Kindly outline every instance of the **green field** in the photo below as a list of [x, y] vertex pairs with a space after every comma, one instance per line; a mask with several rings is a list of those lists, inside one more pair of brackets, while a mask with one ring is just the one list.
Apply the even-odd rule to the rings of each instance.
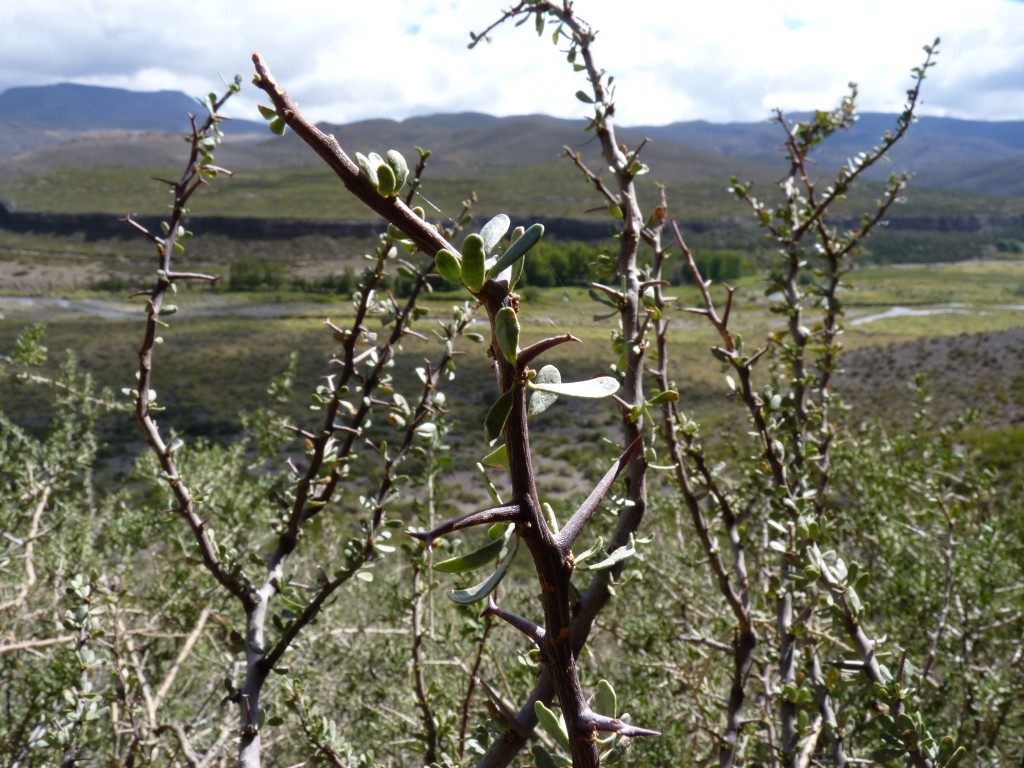
[[[964, 406], [963, 395], [988, 377], [995, 384], [982, 388], [969, 404], [980, 408], [993, 427], [1011, 422], [1024, 405], [1010, 387], [1023, 370], [1018, 333], [1024, 329], [1024, 263], [1004, 261], [917, 266], [870, 267], [853, 273], [854, 289], [844, 295], [849, 319], [843, 342], [849, 352], [841, 384], [871, 413], [902, 407], [908, 379], [919, 371], [930, 378], [937, 405], [951, 414]], [[346, 297], [287, 292], [229, 293], [195, 290], [178, 296], [179, 313], [171, 318], [158, 352], [156, 381], [170, 421], [186, 432], [224, 438], [238, 430], [237, 412], [262, 404], [269, 378], [284, 368], [291, 350], [300, 350], [300, 395], [325, 373], [334, 342], [322, 322], [328, 318], [340, 323], [352, 310]], [[142, 301], [126, 299], [126, 294], [78, 289], [62, 292], [63, 305], [56, 299], [0, 298], [0, 350], [10, 350], [17, 335], [31, 323], [45, 325], [51, 372], [69, 350], [100, 383], [116, 392], [134, 383], [135, 353], [142, 331]], [[613, 327], [609, 321], [592, 319], [602, 309], [587, 296], [587, 288], [528, 289], [523, 306], [524, 344], [550, 334], [571, 332], [584, 342], [560, 347], [551, 357], [568, 376], [582, 377], [605, 373], [612, 359], [609, 341]], [[691, 408], [713, 424], [731, 412], [720, 367], [707, 352], [715, 336], [700, 317], [677, 310], [671, 315], [672, 373]], [[478, 419], [489, 402], [490, 382], [483, 345], [466, 341], [451, 404], [456, 418]], [[778, 321], [770, 311], [760, 278], [740, 279], [734, 324], [751, 345], [760, 345]], [[408, 339], [395, 373], [402, 377], [438, 351], [436, 343]], [[439, 294], [425, 303], [430, 312], [416, 327], [423, 332], [445, 318], [456, 296]], [[34, 392], [6, 385], [3, 399], [32, 421]], [[693, 287], [677, 287], [677, 308], [694, 305], [699, 297]], [[118, 442], [134, 440], [134, 426], [127, 422], [115, 431]], [[305, 408], [303, 395], [292, 409], [298, 419]], [[893, 315], [893, 307], [926, 314]], [[968, 366], [954, 362], [965, 355], [973, 358]]]
[[[461, 208], [461, 202], [475, 191], [483, 210], [512, 212], [522, 216], [560, 216], [574, 218], [599, 218], [605, 207], [597, 195], [564, 158], [560, 161], [532, 164], [479, 167], [471, 173], [433, 174], [429, 166], [424, 176], [420, 204], [452, 215]], [[74, 165], [29, 176], [14, 175], [0, 179], [0, 198], [23, 210], [75, 213], [89, 212], [162, 214], [169, 203], [165, 187], [148, 178], [175, 178], [180, 169], [154, 166]], [[345, 191], [330, 169], [319, 165], [278, 169], [244, 169], [204, 190], [198, 215], [246, 216], [309, 219], [366, 219], [365, 207]], [[686, 220], [746, 217], [747, 212], [728, 191], [728, 178], [689, 180], [666, 170], [668, 177], [652, 174], [637, 181], [642, 207], [648, 211], [657, 203], [658, 185], [665, 183], [671, 214]], [[893, 208], [892, 217], [956, 217], [1024, 214], [1024, 200], [920, 187], [910, 182], [906, 204]], [[850, 217], [870, 208], [882, 184], [869, 182], [851, 192], [847, 206]], [[756, 195], [768, 201], [779, 191], [771, 179], [755, 185]]]

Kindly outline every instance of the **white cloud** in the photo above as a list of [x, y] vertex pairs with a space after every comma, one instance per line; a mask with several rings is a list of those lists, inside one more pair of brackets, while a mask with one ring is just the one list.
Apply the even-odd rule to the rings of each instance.
[[[467, 52], [468, 31], [482, 29], [509, 4], [476, 0], [377, 0], [371, 3], [250, 0], [247, 4], [169, 0], [156, 5], [146, 0], [38, 0], [32, 3], [5, 3], [0, 10], [0, 88], [63, 81], [111, 85], [141, 90], [173, 88], [197, 95], [218, 86], [218, 75], [251, 75], [250, 53], [258, 50], [311, 118], [343, 122], [362, 118], [471, 110], [500, 114], [544, 113], [574, 118], [587, 112], [572, 96], [585, 85], [546, 36], [538, 40], [531, 27], [495, 31], [492, 43]], [[926, 112], [982, 119], [1024, 119], [1024, 2], [1009, 0], [862, 2], [831, 0], [810, 4], [788, 0], [736, 0], [705, 3], [692, 0], [577, 0], [576, 11], [600, 31], [596, 51], [600, 63], [616, 77], [620, 122], [652, 124], [691, 119], [758, 120], [776, 106], [789, 110], [832, 106], [853, 79], [861, 85], [861, 109], [886, 112], [899, 109], [910, 80], [909, 69], [922, 61], [921, 46], [941, 34], [943, 51], [925, 89]], [[259, 94], [251, 87], [235, 103], [235, 112], [252, 118]]]

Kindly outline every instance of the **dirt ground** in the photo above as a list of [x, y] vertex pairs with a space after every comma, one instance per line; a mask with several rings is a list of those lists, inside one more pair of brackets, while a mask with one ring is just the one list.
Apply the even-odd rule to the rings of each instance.
[[894, 425], [905, 426], [910, 422], [912, 397], [909, 384], [914, 375], [923, 375], [931, 399], [929, 410], [943, 421], [974, 409], [980, 413], [982, 426], [1003, 427], [1024, 423], [1024, 327], [1009, 330], [927, 338], [910, 342], [853, 350], [843, 357], [843, 373], [836, 378], [836, 385], [848, 400], [866, 407], [867, 411], [886, 415]]
[[79, 264], [71, 263], [56, 264], [49, 260], [40, 259], [32, 252], [27, 251], [13, 253], [0, 260], [0, 293], [38, 294], [70, 290], [87, 286], [106, 275], [100, 265], [83, 261]]

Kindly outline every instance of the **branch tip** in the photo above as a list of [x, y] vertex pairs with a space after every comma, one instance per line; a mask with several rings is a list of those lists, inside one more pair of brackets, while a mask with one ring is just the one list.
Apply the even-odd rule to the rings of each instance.
[[416, 531], [406, 530], [407, 534], [425, 543], [428, 549], [432, 549], [432, 544], [436, 539], [459, 530], [479, 525], [489, 525], [500, 522], [517, 523], [523, 518], [523, 511], [519, 504], [507, 504], [501, 506], [489, 508], [470, 513], [443, 523], [429, 531]]
[[591, 711], [585, 716], [588, 722], [588, 726], [595, 730], [620, 734], [622, 736], [631, 738], [641, 736], [661, 736], [660, 732], [631, 725], [619, 719], [596, 714]]
[[541, 646], [546, 635], [545, 629], [523, 617], [498, 607], [493, 598], [490, 594], [487, 599], [487, 604], [480, 616], [493, 616], [501, 619], [525, 635], [537, 645]]
[[570, 553], [573, 544], [608, 492], [618, 476], [625, 468], [636, 451], [643, 444], [643, 433], [641, 432], [619, 457], [598, 483], [588, 497], [572, 516], [556, 537], [556, 542], [562, 557]]

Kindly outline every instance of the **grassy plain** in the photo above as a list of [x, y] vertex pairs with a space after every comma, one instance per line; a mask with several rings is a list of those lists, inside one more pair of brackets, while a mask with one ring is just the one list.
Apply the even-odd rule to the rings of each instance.
[[[863, 415], [903, 412], [910, 401], [906, 382], [916, 373], [924, 373], [932, 384], [936, 410], [950, 414], [969, 405], [980, 408], [988, 426], [1004, 426], [1024, 416], [1024, 395], [1019, 384], [1024, 372], [1024, 263], [1005, 261], [916, 266], [870, 267], [853, 273], [855, 288], [845, 295], [848, 321], [843, 340], [848, 352], [840, 383]], [[290, 351], [300, 350], [300, 382], [292, 415], [301, 419], [308, 392], [329, 369], [328, 361], [334, 344], [322, 321], [328, 318], [340, 323], [352, 312], [348, 298], [287, 292], [244, 294], [192, 290], [177, 297], [181, 312], [170, 319], [157, 355], [157, 386], [171, 422], [187, 433], [223, 438], [238, 430], [238, 411], [263, 404], [269, 378], [284, 368]], [[30, 323], [45, 324], [52, 371], [69, 349], [100, 384], [116, 391], [132, 385], [142, 325], [142, 300], [129, 301], [124, 294], [75, 288], [49, 298], [11, 297], [0, 299], [0, 350], [10, 350], [16, 335]], [[584, 343], [561, 346], [548, 356], [569, 379], [606, 373], [612, 358], [610, 321], [593, 319], [602, 309], [588, 298], [585, 287], [528, 290], [523, 309], [524, 344], [552, 333], [572, 332]], [[688, 407], [712, 425], [728, 419], [732, 412], [720, 365], [707, 353], [715, 337], [699, 316], [676, 310], [671, 313], [672, 374]], [[450, 401], [455, 418], [468, 422], [480, 420], [493, 395], [483, 345], [467, 341]], [[733, 324], [750, 345], [759, 345], [777, 323], [759, 277], [739, 280]], [[412, 368], [440, 352], [436, 342], [409, 339], [395, 368], [396, 381], [411, 376]], [[7, 387], [2, 398], [29, 422], [44, 417], [33, 405], [39, 394]], [[433, 323], [446, 317], [458, 295], [438, 295], [426, 302], [430, 314], [416, 327], [427, 334]], [[615, 419], [610, 408], [568, 414], [590, 426], [610, 424]], [[677, 308], [696, 305], [699, 296], [692, 287], [673, 288]], [[134, 439], [134, 427], [128, 420], [110, 434], [115, 443]], [[902, 310], [932, 314], [899, 315]]]
[[[576, 219], [602, 215], [604, 207], [592, 188], [573, 171], [567, 160], [474, 168], [473, 172], [432, 174], [428, 166], [421, 192], [443, 212], [459, 211], [463, 200], [475, 191], [486, 211], [511, 211], [522, 216], [564, 216]], [[34, 175], [0, 175], [0, 198], [23, 210], [74, 213], [97, 212], [121, 215], [128, 213], [162, 214], [169, 203], [165, 186], [146, 178], [175, 178], [181, 169], [157, 166], [73, 165]], [[346, 192], [331, 171], [322, 165], [237, 170], [230, 180], [206, 188], [198, 215], [244, 216], [307, 219], [366, 219], [365, 207]], [[728, 191], [728, 178], [692, 180], [652, 174], [637, 181], [643, 209], [650, 210], [657, 203], [658, 185], [665, 183], [669, 201], [683, 201], [672, 214], [686, 220], [748, 218], [748, 213]], [[916, 186], [911, 181], [907, 204], [895, 207], [892, 217], [953, 217], [1024, 214], [1024, 199], [980, 195]], [[870, 181], [852, 192], [847, 203], [851, 217], [871, 208], [882, 184]], [[755, 195], [769, 201], [779, 190], [771, 180], [755, 185]]]

